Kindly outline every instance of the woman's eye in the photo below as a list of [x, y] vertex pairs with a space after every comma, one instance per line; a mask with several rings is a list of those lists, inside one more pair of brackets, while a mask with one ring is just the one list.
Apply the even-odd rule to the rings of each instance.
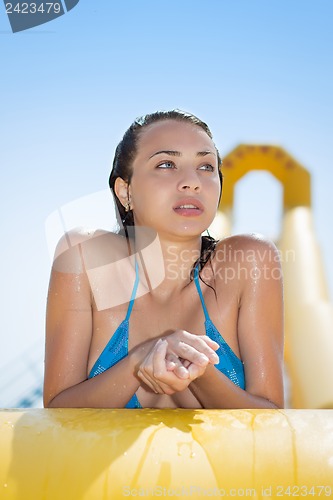
[[175, 167], [174, 163], [170, 161], [167, 161], [163, 162], [157, 165], [157, 168], [167, 169]]
[[212, 171], [212, 173], [215, 169], [213, 165], [209, 164], [204, 164], [206, 165], [203, 165], [198, 169], [203, 170]]

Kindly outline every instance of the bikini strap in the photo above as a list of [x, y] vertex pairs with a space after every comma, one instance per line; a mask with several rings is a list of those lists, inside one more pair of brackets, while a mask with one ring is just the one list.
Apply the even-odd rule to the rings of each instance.
[[196, 286], [201, 302], [205, 317], [206, 320], [210, 320], [210, 319], [207, 308], [206, 307], [203, 296], [200, 286], [199, 281], [199, 275], [198, 266], [195, 266], [194, 273], [194, 279]]
[[139, 270], [137, 260], [135, 260], [135, 264], [136, 276], [134, 286], [132, 292], [130, 301], [127, 312], [126, 316], [125, 321], [128, 321], [130, 317], [134, 303], [135, 298], [139, 282]]

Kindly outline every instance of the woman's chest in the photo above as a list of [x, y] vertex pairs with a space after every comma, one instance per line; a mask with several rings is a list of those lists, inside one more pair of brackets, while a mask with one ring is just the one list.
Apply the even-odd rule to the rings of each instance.
[[120, 306], [100, 311], [95, 309], [93, 313], [93, 335], [91, 349], [91, 354], [100, 353], [126, 317], [129, 319], [127, 327], [127, 340], [129, 350], [150, 339], [165, 336], [177, 329], [185, 330], [196, 335], [206, 335], [205, 320], [209, 317], [225, 340], [235, 352], [239, 354], [237, 334], [238, 300], [232, 289], [226, 290], [215, 290], [201, 283], [202, 297], [200, 297], [194, 282], [179, 294], [166, 300], [156, 300], [153, 294], [148, 293], [129, 303], [125, 303]]

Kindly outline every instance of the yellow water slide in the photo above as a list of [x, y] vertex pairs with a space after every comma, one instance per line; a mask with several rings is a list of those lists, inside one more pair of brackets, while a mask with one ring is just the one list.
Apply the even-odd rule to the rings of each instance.
[[234, 200], [234, 188], [239, 179], [249, 172], [255, 170], [264, 170], [273, 174], [282, 185], [284, 190], [283, 205], [283, 214], [280, 237], [276, 243], [280, 251], [284, 276], [285, 304], [286, 364], [291, 390], [290, 400], [292, 408], [333, 408], [333, 308], [330, 302], [320, 250], [315, 235], [311, 202], [311, 180], [309, 172], [279, 146], [240, 145], [223, 159], [224, 186], [222, 200], [217, 218], [213, 225], [214, 234], [221, 237], [232, 233], [232, 219]]
[[0, 499], [5, 500], [119, 500], [126, 498], [184, 498], [194, 500], [206, 498], [292, 498], [296, 497], [333, 498], [333, 467], [333, 410], [158, 410], [144, 409], [138, 410], [50, 409], [0, 411]]

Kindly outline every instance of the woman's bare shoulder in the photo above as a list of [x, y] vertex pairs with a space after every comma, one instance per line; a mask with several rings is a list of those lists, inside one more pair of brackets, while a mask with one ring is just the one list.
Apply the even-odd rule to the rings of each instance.
[[77, 227], [65, 233], [60, 239], [56, 247], [53, 264], [54, 269], [61, 272], [82, 273], [84, 269], [88, 269], [105, 264], [116, 259], [124, 257], [128, 254], [128, 249], [125, 237], [113, 232], [100, 229], [93, 229], [82, 227]]
[[217, 284], [223, 286], [233, 287], [237, 294], [239, 303], [244, 302], [244, 297], [255, 299], [258, 295], [258, 290], [264, 290], [264, 293], [271, 294], [278, 290], [278, 294], [282, 288], [282, 272], [280, 254], [277, 248], [273, 242], [259, 234], [240, 234], [225, 238], [217, 243], [214, 255], [213, 266], [215, 279]]
[[[243, 258], [247, 261], [251, 261], [251, 256], [256, 257], [263, 261], [279, 253], [275, 244], [270, 240], [258, 233], [251, 233], [249, 234], [240, 234], [229, 236], [218, 241], [215, 252], [215, 256], [218, 256], [223, 253], [224, 261], [228, 261], [237, 262]], [[216, 261], [222, 261], [218, 257]]]
[[221, 240], [217, 244], [212, 261], [215, 273], [221, 276], [247, 276], [251, 273], [254, 268], [258, 269], [273, 270], [277, 273], [281, 266], [279, 251], [272, 241], [259, 234], [240, 234], [227, 237]]

